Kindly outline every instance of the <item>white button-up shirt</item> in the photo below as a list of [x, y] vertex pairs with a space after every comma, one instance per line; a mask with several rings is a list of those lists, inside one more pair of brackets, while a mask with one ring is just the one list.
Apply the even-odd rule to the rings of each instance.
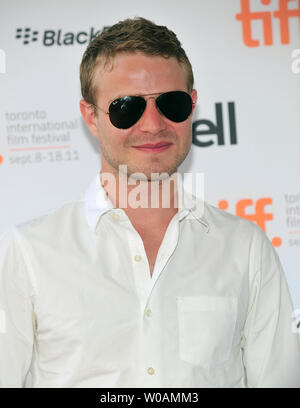
[[[3, 234], [0, 243], [0, 387], [300, 387], [300, 350], [299, 337], [292, 329], [292, 304], [286, 281], [277, 254], [261, 229], [254, 224], [206, 204], [203, 210], [187, 208], [183, 202], [169, 224], [158, 253], [152, 277], [142, 239], [123, 210], [112, 206], [97, 177], [84, 196], [39, 219], [17, 226]], [[189, 200], [190, 194], [184, 191], [184, 196]]]

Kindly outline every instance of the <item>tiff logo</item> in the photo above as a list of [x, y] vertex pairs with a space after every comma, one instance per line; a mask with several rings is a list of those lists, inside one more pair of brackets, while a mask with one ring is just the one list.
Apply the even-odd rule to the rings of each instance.
[[[236, 205], [236, 215], [247, 219], [255, 222], [259, 226], [266, 232], [266, 221], [270, 221], [273, 220], [273, 214], [265, 212], [265, 205], [272, 205], [272, 198], [261, 198], [256, 201], [255, 206], [252, 199], [243, 199], [238, 201]], [[252, 214], [247, 213], [246, 208], [253, 208], [253, 205], [255, 209]]]
[[[300, 30], [300, 0], [278, 0], [278, 10], [273, 12], [269, 11], [254, 12], [250, 10], [250, 0], [240, 0], [241, 8], [241, 12], [236, 15], [236, 20], [241, 21], [242, 25], [243, 40], [245, 44], [250, 47], [257, 47], [260, 45], [260, 41], [252, 37], [252, 21], [257, 20], [261, 20], [262, 22], [264, 45], [268, 46], [273, 44], [273, 35], [272, 18], [279, 19], [281, 44], [290, 44], [289, 18], [298, 18], [299, 28]], [[265, 6], [269, 6], [272, 0], [260, 0], [260, 3]], [[289, 4], [295, 5], [297, 8], [289, 8]]]
[[[269, 205], [272, 205], [273, 201], [271, 197], [266, 197], [257, 199], [256, 202], [249, 198], [241, 199], [237, 201], [235, 211], [236, 215], [256, 223], [266, 234], [266, 221], [273, 221], [274, 217], [272, 212], [266, 212], [265, 207]], [[227, 210], [229, 206], [228, 200], [222, 200], [218, 202], [218, 207], [223, 210]], [[282, 245], [282, 239], [279, 237], [274, 237], [271, 241], [273, 246], [278, 247]]]
[[6, 55], [4, 50], [0, 49], [0, 74], [2, 73], [6, 73]]
[[30, 28], [26, 28], [22, 29], [23, 28], [18, 28], [16, 31], [16, 38], [18, 39], [22, 39], [23, 37], [23, 44], [29, 44], [30, 42], [34, 42], [38, 40], [37, 35], [39, 34], [38, 31], [32, 31], [32, 33]]

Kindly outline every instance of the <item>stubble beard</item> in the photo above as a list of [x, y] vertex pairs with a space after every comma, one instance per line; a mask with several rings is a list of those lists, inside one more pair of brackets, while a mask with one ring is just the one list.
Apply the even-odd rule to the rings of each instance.
[[150, 166], [144, 167], [139, 166], [135, 166], [129, 163], [123, 162], [112, 156], [107, 154], [107, 151], [101, 149], [102, 154], [106, 161], [113, 170], [115, 176], [117, 177], [122, 170], [122, 166], [126, 166], [126, 176], [134, 180], [141, 180], [150, 182], [155, 181], [167, 179], [177, 172], [178, 167], [182, 164], [189, 152], [189, 149], [180, 155], [175, 155], [174, 163], [166, 167], [160, 160], [155, 160]]
[[178, 167], [183, 163], [189, 152], [191, 147], [191, 143], [185, 146], [185, 150], [181, 154], [177, 154], [174, 159], [174, 163], [169, 165], [166, 167], [159, 159], [154, 157], [149, 170], [149, 165], [144, 167], [140, 166], [138, 167], [133, 164], [123, 162], [122, 163], [118, 157], [108, 153], [107, 148], [106, 150], [100, 141], [100, 149], [103, 156], [106, 161], [110, 167], [113, 171], [115, 177], [118, 177], [120, 170], [122, 173], [122, 167], [120, 168], [119, 166], [126, 166], [126, 176], [132, 178], [130, 179], [147, 181], [149, 182], [167, 179], [177, 172]]

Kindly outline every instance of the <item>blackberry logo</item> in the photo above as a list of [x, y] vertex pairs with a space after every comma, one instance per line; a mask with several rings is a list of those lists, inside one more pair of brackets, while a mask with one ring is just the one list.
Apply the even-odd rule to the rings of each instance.
[[47, 47], [52, 46], [66, 46], [78, 44], [86, 44], [93, 40], [97, 36], [103, 31], [109, 28], [109, 26], [105, 26], [101, 29], [96, 29], [93, 27], [87, 31], [69, 32], [65, 32], [61, 29], [55, 30], [44, 30], [39, 37], [39, 31], [33, 31], [30, 27], [16, 29], [16, 34], [15, 39], [23, 39], [23, 44], [26, 45], [32, 42], [37, 42], [40, 38], [43, 45]]
[[16, 33], [16, 38], [18, 39], [22, 39], [23, 37], [23, 44], [29, 44], [30, 42], [34, 42], [38, 40], [37, 35], [39, 34], [38, 31], [32, 31], [32, 33], [30, 28], [26, 28], [22, 29], [23, 28], [17, 28]]

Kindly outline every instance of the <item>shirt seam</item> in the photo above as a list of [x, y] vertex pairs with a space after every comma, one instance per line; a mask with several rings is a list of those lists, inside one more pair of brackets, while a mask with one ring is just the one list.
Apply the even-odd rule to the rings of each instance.
[[22, 254], [25, 265], [27, 270], [27, 274], [33, 290], [33, 292], [36, 298], [37, 292], [37, 283], [29, 257], [23, 245], [23, 238], [21, 238], [21, 235], [17, 228], [15, 230], [15, 238], [18, 245], [20, 249], [21, 254]]
[[[250, 345], [253, 334], [254, 324], [257, 307], [257, 304], [259, 300], [261, 287], [262, 274], [262, 248], [263, 242], [261, 241], [259, 248], [260, 248], [259, 253], [259, 266], [256, 271], [253, 277], [253, 285], [257, 284], [257, 289], [253, 302], [248, 311], [247, 316], [252, 314], [249, 325], [248, 336], [248, 337], [247, 341]], [[259, 368], [259, 375], [257, 375], [257, 380], [256, 387], [260, 386], [259, 385], [262, 374], [262, 364]], [[248, 351], [247, 349], [246, 358], [246, 368], [247, 370], [249, 358], [248, 357]], [[248, 375], [247, 377], [247, 384], [248, 382]], [[246, 374], [247, 376], [247, 371]]]

